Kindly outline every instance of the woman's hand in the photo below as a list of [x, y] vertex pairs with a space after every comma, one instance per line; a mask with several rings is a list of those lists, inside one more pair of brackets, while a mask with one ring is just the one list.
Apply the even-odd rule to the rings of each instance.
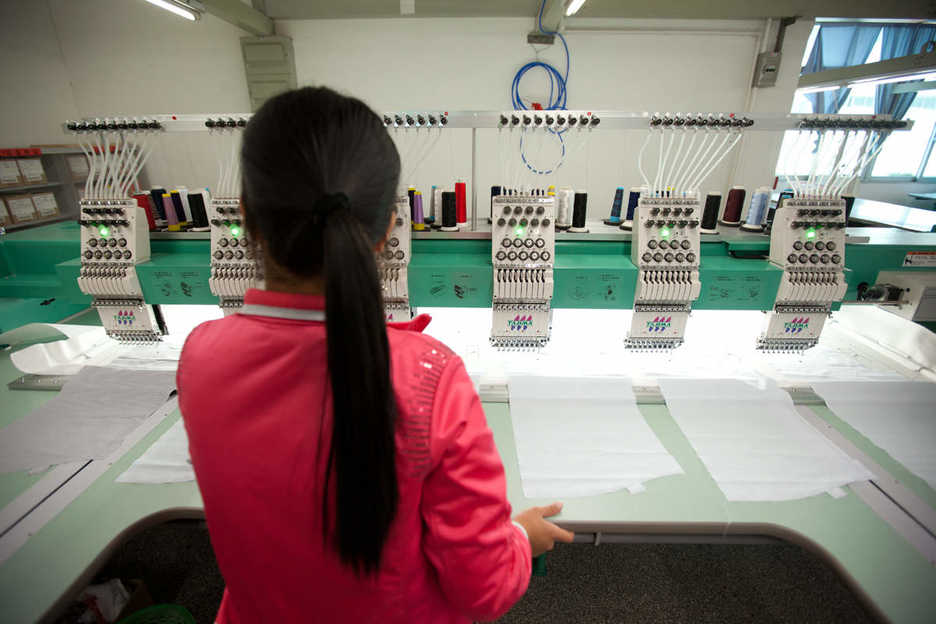
[[572, 543], [575, 533], [563, 529], [544, 519], [556, 515], [562, 510], [562, 503], [557, 502], [544, 507], [532, 507], [517, 515], [514, 520], [526, 529], [531, 546], [532, 556], [536, 557], [553, 549], [555, 542]]

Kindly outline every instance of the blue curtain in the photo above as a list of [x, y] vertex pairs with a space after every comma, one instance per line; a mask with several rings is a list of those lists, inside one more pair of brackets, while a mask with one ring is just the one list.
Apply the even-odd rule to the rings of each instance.
[[[814, 73], [828, 69], [864, 64], [881, 30], [881, 24], [843, 23], [830, 23], [821, 25], [807, 63], [802, 69], [802, 74]], [[830, 114], [837, 113], [848, 97], [850, 89], [842, 88], [838, 90], [806, 94], [812, 103], [814, 113]]]
[[[894, 24], [883, 26], [881, 61], [920, 53], [926, 43], [936, 38], [936, 26], [920, 24]], [[910, 107], [916, 96], [915, 92], [894, 94], [893, 90], [897, 83], [890, 83], [877, 86], [875, 97], [875, 114], [891, 114], [896, 119], [902, 119]]]

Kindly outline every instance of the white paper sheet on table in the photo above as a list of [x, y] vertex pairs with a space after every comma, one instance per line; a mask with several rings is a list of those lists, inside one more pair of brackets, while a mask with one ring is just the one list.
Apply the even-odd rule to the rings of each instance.
[[903, 381], [870, 383], [840, 382], [813, 383], [812, 388], [826, 403], [833, 412], [917, 476], [936, 489], [936, 383]]
[[126, 483], [145, 483], [149, 484], [172, 483], [194, 481], [195, 477], [189, 455], [188, 438], [181, 418], [167, 430], [157, 441], [124, 472], [115, 481]]
[[10, 358], [15, 367], [25, 374], [68, 375], [77, 373], [91, 359], [93, 351], [110, 341], [103, 327], [60, 324], [48, 324], [47, 327], [58, 331], [65, 335], [64, 339], [32, 345], [12, 353]]
[[106, 458], [119, 447], [123, 440], [151, 414], [169, 399], [175, 384], [175, 376], [173, 372], [120, 370], [100, 367], [86, 366], [64, 385], [58, 395], [30, 413], [0, 430], [0, 473], [27, 470], [38, 470], [53, 465], [81, 460]]
[[660, 379], [660, 388], [670, 412], [728, 501], [781, 501], [807, 497], [826, 492], [839, 497], [843, 485], [870, 479], [872, 475], [859, 463], [844, 453], [798, 414], [790, 396], [769, 379], [758, 386], [735, 380]]
[[512, 376], [509, 383], [511, 417], [523, 489], [527, 498], [560, 498], [595, 495], [625, 489], [635, 493], [642, 491], [644, 483], [655, 478], [682, 473], [681, 467], [662, 445], [639, 412], [629, 378], [577, 378]]

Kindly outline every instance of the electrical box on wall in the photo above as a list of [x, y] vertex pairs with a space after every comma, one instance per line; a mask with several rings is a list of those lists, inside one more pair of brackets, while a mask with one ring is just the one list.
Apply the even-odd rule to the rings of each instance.
[[758, 55], [753, 84], [754, 87], [771, 87], [775, 86], [781, 58], [781, 54], [777, 52], [763, 52]]
[[241, 37], [241, 44], [252, 111], [256, 111], [269, 98], [284, 91], [296, 88], [297, 83], [293, 45], [290, 37], [282, 36], [268, 36], [264, 37]]

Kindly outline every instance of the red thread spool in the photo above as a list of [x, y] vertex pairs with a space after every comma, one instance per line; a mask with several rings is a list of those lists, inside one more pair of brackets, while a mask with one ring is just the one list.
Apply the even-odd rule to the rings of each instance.
[[725, 204], [725, 209], [721, 221], [722, 224], [730, 226], [736, 226], [740, 224], [740, 219], [746, 195], [746, 191], [744, 187], [738, 186], [733, 186], [729, 192]]
[[456, 211], [456, 219], [459, 224], [468, 222], [467, 221], [466, 190], [466, 182], [456, 182], [455, 187]]

